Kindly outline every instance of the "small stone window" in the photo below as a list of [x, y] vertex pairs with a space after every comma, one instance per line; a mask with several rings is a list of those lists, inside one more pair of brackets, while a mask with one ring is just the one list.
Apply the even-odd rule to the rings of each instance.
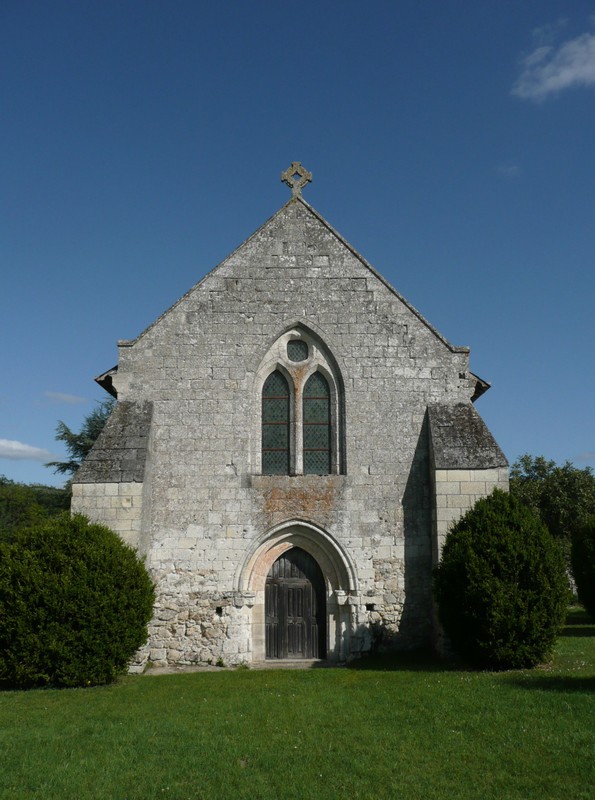
[[280, 371], [276, 370], [268, 376], [263, 387], [262, 396], [262, 474], [288, 474], [290, 463], [289, 436], [290, 409], [289, 388], [287, 380]]
[[304, 340], [292, 339], [287, 344], [287, 357], [293, 362], [299, 362], [304, 361], [308, 358], [309, 352], [308, 345]]

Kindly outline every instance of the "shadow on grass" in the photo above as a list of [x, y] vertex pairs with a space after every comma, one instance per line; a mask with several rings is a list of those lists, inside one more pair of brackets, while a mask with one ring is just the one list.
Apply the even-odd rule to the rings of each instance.
[[[469, 672], [500, 672], [500, 670], [478, 666], [474, 666], [459, 659], [439, 657], [433, 650], [419, 650], [404, 652], [373, 653], [366, 655], [347, 664], [348, 669], [366, 671]], [[535, 674], [527, 677], [511, 677], [505, 682], [525, 688], [565, 692], [591, 692], [595, 690], [595, 678], [580, 676], [556, 676]], [[595, 637], [595, 622], [582, 607], [574, 606], [569, 609], [564, 627], [558, 636], [565, 637]]]
[[565, 625], [569, 626], [592, 625], [595, 621], [585, 610], [582, 606], [571, 606], [568, 611], [567, 616], [565, 621]]
[[595, 636], [595, 624], [578, 626], [575, 623], [571, 626], [565, 626], [559, 635], [565, 637], [591, 637]]
[[595, 677], [589, 676], [563, 676], [536, 674], [524, 676], [507, 676], [503, 680], [506, 684], [525, 689], [544, 691], [551, 691], [565, 693], [591, 693], [595, 692]]
[[466, 668], [459, 663], [442, 658], [431, 651], [413, 651], [407, 652], [365, 655], [358, 659], [351, 662], [347, 665], [349, 669], [362, 671], [366, 670], [375, 671], [412, 671], [435, 672], [447, 672], [460, 671]]
[[565, 623], [565, 626], [559, 635], [569, 637], [586, 637], [595, 636], [595, 621], [582, 607], [570, 607]]

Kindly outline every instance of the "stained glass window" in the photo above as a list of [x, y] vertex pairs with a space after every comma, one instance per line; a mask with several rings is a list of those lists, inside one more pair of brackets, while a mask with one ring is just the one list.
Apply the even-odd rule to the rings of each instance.
[[289, 387], [286, 379], [281, 372], [277, 370], [269, 375], [264, 385], [262, 393], [262, 474], [289, 474]]
[[331, 470], [331, 430], [330, 407], [330, 392], [329, 385], [325, 377], [320, 372], [316, 372], [308, 379], [303, 392], [303, 466], [304, 474], [329, 474]]
[[294, 362], [300, 362], [306, 360], [309, 354], [308, 345], [304, 340], [290, 340], [287, 344], [287, 354], [289, 359]]

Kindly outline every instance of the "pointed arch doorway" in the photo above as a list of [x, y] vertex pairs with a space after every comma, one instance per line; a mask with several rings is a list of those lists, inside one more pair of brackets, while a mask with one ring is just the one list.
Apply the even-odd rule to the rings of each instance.
[[324, 577], [321, 568], [311, 555], [299, 547], [292, 547], [277, 558], [270, 568], [265, 582], [265, 609], [266, 659], [307, 659], [326, 658], [326, 590]]

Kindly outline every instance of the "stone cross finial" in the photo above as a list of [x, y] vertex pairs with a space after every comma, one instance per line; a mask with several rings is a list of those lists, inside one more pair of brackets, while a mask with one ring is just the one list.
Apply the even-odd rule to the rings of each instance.
[[302, 166], [300, 162], [293, 162], [288, 169], [281, 173], [281, 180], [291, 188], [293, 197], [301, 196], [302, 189], [305, 187], [308, 182], [312, 181], [312, 174]]

